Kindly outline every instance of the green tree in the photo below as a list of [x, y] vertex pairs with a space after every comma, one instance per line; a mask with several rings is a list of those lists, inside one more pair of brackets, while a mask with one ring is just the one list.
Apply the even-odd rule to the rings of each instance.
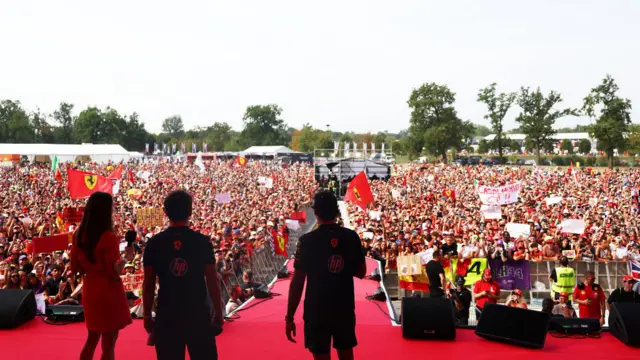
[[145, 128], [145, 124], [139, 120], [139, 116], [135, 111], [133, 114], [129, 115], [126, 124], [126, 133], [121, 144], [129, 151], [144, 151], [145, 143], [151, 143], [148, 139], [149, 135]]
[[102, 113], [101, 111], [102, 119], [99, 131], [100, 135], [98, 140], [100, 143], [113, 144], [120, 144], [124, 146], [125, 142], [124, 138], [129, 135], [127, 132], [127, 123], [125, 118], [114, 109], [108, 106]]
[[65, 102], [61, 102], [58, 109], [54, 111], [53, 116], [54, 121], [58, 124], [55, 130], [56, 138], [56, 142], [66, 144], [70, 144], [75, 143], [74, 135], [75, 121], [71, 114], [74, 107], [74, 105]]
[[589, 131], [590, 135], [598, 140], [598, 148], [602, 149], [607, 155], [609, 168], [613, 168], [615, 150], [622, 152], [627, 144], [625, 136], [629, 131], [629, 127], [631, 123], [631, 101], [618, 96], [619, 87], [615, 82], [611, 75], [607, 75], [598, 86], [592, 89], [589, 94], [584, 100], [583, 110], [586, 115], [595, 120], [595, 123], [589, 127]]
[[485, 154], [489, 152], [490, 148], [489, 143], [487, 140], [483, 139], [479, 142], [478, 146], [477, 153], [481, 154]]
[[474, 124], [474, 135], [477, 137], [485, 137], [492, 134], [492, 130], [488, 127], [484, 125], [478, 124]]
[[586, 139], [581, 139], [578, 145], [578, 152], [582, 154], [586, 154], [590, 153], [591, 149], [591, 143], [590, 141]]
[[447, 151], [452, 148], [460, 148], [464, 139], [470, 137], [473, 133], [473, 126], [468, 122], [464, 122], [459, 118], [453, 105], [455, 101], [455, 94], [445, 85], [440, 85], [433, 83], [425, 83], [417, 89], [413, 90], [408, 101], [408, 105], [412, 109], [409, 132], [416, 142], [415, 148], [425, 148], [429, 153], [442, 156], [443, 161], [447, 162]]
[[165, 119], [162, 124], [162, 131], [170, 136], [174, 138], [181, 138], [184, 134], [184, 126], [183, 121], [180, 115], [174, 115]]
[[96, 107], [89, 107], [82, 111], [75, 120], [73, 137], [80, 143], [90, 143], [99, 144], [102, 138], [103, 120], [102, 111]]
[[247, 107], [246, 111], [243, 117], [244, 127], [241, 133], [241, 141], [244, 146], [277, 145], [282, 145], [289, 144], [290, 140], [288, 129], [284, 121], [280, 117], [282, 113], [282, 109], [278, 106], [274, 104], [268, 105], [255, 105]]
[[231, 140], [232, 136], [232, 127], [225, 122], [216, 122], [207, 128], [206, 129], [206, 134], [205, 139], [209, 147], [210, 151], [221, 151], [225, 150], [225, 145]]
[[640, 154], [640, 125], [636, 124], [631, 124], [629, 131], [629, 135], [627, 140], [627, 144], [626, 148], [628, 149], [631, 154], [638, 155]]
[[560, 149], [564, 151], [567, 151], [568, 154], [573, 154], [573, 145], [571, 141], [572, 140], [564, 139], [561, 144]]
[[41, 113], [39, 108], [35, 109], [37, 110], [30, 114], [31, 122], [34, 133], [33, 138], [35, 143], [55, 143], [55, 137], [53, 128], [47, 121], [47, 115]]
[[516, 120], [520, 125], [521, 130], [526, 136], [526, 141], [530, 147], [535, 150], [537, 163], [541, 164], [541, 150], [546, 148], [553, 143], [553, 137], [556, 133], [553, 126], [558, 118], [569, 115], [577, 115], [576, 110], [568, 108], [559, 111], [553, 108], [563, 100], [558, 92], [551, 91], [546, 97], [539, 88], [533, 91], [528, 88], [522, 87], [516, 103], [521, 107], [521, 111]]
[[503, 122], [504, 118], [517, 97], [516, 93], [502, 93], [498, 94], [496, 90], [496, 83], [494, 83], [479, 91], [478, 96], [478, 101], [483, 103], [487, 106], [488, 112], [484, 117], [490, 121], [495, 136], [493, 140], [493, 146], [498, 152], [500, 158], [502, 158], [504, 148], [507, 147], [508, 141], [504, 139], [504, 135]]
[[29, 117], [19, 101], [3, 100], [0, 103], [0, 142], [15, 143], [32, 143], [34, 140], [34, 130]]

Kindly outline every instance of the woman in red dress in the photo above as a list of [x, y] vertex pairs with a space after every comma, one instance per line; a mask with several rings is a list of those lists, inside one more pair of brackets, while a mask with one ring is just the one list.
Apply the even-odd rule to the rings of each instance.
[[86, 205], [82, 221], [75, 234], [71, 254], [71, 261], [72, 271], [77, 272], [84, 276], [82, 293], [85, 321], [88, 331], [88, 335], [80, 356], [81, 360], [92, 359], [98, 343], [102, 338], [102, 359], [114, 359], [114, 350], [118, 332], [132, 322], [124, 289], [120, 276], [122, 267], [125, 263], [121, 259], [119, 248], [119, 239], [112, 231], [112, 212], [113, 200], [110, 194], [98, 192], [91, 195]]

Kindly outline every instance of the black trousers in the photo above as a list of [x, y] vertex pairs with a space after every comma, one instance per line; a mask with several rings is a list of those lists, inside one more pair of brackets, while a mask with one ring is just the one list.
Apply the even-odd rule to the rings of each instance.
[[355, 332], [355, 315], [353, 318], [341, 319], [337, 319], [333, 322], [329, 321], [312, 321], [314, 322], [305, 321], [304, 326], [304, 334], [305, 346], [312, 354], [320, 355], [329, 354], [332, 342], [333, 346], [336, 350], [346, 350], [351, 349], [358, 345]]
[[156, 352], [158, 360], [185, 360], [185, 347], [191, 360], [218, 360], [216, 341], [211, 327], [202, 325], [191, 327], [187, 326], [183, 327], [159, 326], [156, 324], [154, 335]]

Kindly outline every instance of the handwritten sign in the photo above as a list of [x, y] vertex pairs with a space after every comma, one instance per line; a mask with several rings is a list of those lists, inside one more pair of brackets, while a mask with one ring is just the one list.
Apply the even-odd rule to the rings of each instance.
[[63, 211], [63, 220], [71, 224], [79, 224], [82, 220], [83, 215], [84, 211], [84, 207], [75, 208], [73, 207], [66, 207]]
[[121, 275], [121, 277], [125, 291], [131, 291], [139, 294], [141, 291], [144, 278], [144, 274], [124, 274], [126, 275]]
[[137, 227], [145, 227], [164, 226], [164, 214], [162, 209], [158, 208], [143, 208], [137, 210], [136, 214], [137, 218]]
[[565, 256], [570, 259], [574, 259], [576, 256], [576, 251], [574, 250], [563, 250], [562, 253], [563, 256]]
[[220, 204], [225, 204], [231, 202], [231, 198], [230, 194], [226, 193], [220, 193], [215, 195], [215, 200]]
[[510, 184], [503, 186], [498, 187], [482, 186], [477, 186], [477, 191], [481, 201], [485, 205], [505, 205], [514, 203], [518, 201], [519, 195], [521, 188], [521, 182], [515, 182], [517, 183]]

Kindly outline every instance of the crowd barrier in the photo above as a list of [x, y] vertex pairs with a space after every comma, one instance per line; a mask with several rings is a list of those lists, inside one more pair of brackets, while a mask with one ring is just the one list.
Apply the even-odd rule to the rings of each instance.
[[274, 254], [272, 244], [273, 240], [269, 233], [263, 245], [257, 248], [253, 249], [251, 256], [247, 256], [243, 264], [235, 264], [235, 268], [230, 275], [224, 276], [221, 280], [223, 299], [225, 303], [229, 300], [231, 293], [235, 287], [239, 285], [242, 279], [242, 273], [246, 270], [251, 270], [253, 274], [253, 281], [262, 284], [269, 284], [283, 267], [288, 258], [292, 257], [295, 253], [298, 241], [301, 236], [312, 229], [315, 224], [315, 217], [311, 208], [305, 210], [307, 214], [307, 224], [300, 224], [300, 229], [296, 230], [289, 230], [288, 242], [286, 246], [288, 257]]

